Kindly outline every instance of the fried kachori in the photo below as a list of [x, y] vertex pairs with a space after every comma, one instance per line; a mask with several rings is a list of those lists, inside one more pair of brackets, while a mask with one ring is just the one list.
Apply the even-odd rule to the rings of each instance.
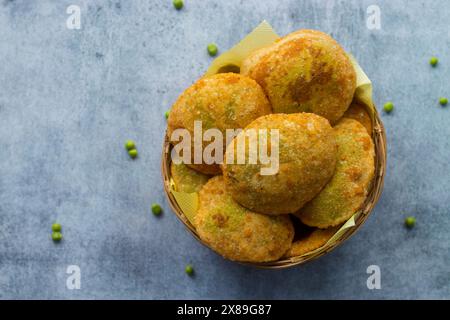
[[314, 30], [300, 30], [283, 37], [270, 46], [257, 50], [243, 61], [241, 68], [241, 73], [254, 79], [261, 85], [268, 97], [275, 113], [289, 113], [308, 112], [315, 113], [326, 118], [333, 124], [339, 120], [350, 105], [356, 89], [356, 73], [350, 60], [343, 48], [330, 36], [322, 32]]
[[[334, 174], [337, 156], [337, 148], [332, 128], [327, 119], [311, 113], [300, 113], [296, 114], [273, 114], [261, 117], [254, 121], [241, 132], [228, 147], [225, 156], [225, 160], [222, 168], [228, 192], [241, 205], [253, 211], [268, 214], [283, 214], [292, 213], [300, 209], [306, 203], [315, 197], [318, 192], [322, 189]], [[260, 129], [266, 130], [269, 134], [275, 129], [279, 134], [278, 153], [278, 172], [268, 175], [261, 175], [261, 169], [266, 166], [260, 163], [253, 164], [249, 162], [249, 143], [245, 144], [246, 162], [242, 165], [227, 159], [236, 152], [238, 139], [249, 134], [252, 129], [260, 139]]]
[[226, 190], [223, 176], [217, 176], [212, 178], [204, 185], [199, 194], [199, 207], [194, 220], [196, 229], [201, 239], [217, 252], [228, 259], [245, 262], [265, 262], [277, 260], [284, 255], [291, 245], [294, 234], [293, 226], [289, 216], [271, 216], [253, 212], [237, 204]]
[[344, 118], [333, 129], [338, 147], [338, 157], [335, 174], [331, 180], [319, 194], [296, 214], [305, 225], [321, 228], [326, 228], [338, 225], [347, 220], [360, 209], [365, 200], [369, 190], [370, 184], [374, 176], [374, 145], [371, 138], [367, 132], [366, 128], [356, 120]]
[[[177, 129], [187, 129], [191, 135], [192, 147], [194, 146], [194, 121], [201, 121], [202, 130], [217, 129], [225, 136], [226, 134], [226, 129], [239, 129], [243, 128], [256, 118], [271, 113], [271, 106], [261, 87], [253, 80], [245, 76], [233, 73], [223, 73], [201, 78], [194, 84], [183, 92], [172, 107], [168, 119], [168, 135], [170, 140], [173, 132]], [[202, 158], [201, 163], [194, 164], [194, 152], [192, 152], [192, 160], [187, 165], [205, 174], [220, 174], [220, 165], [216, 163], [212, 164], [206, 164]], [[209, 143], [203, 141], [203, 149]], [[226, 146], [223, 142], [223, 153]]]
[[370, 116], [366, 108], [363, 104], [356, 102], [352, 102], [352, 103], [345, 113], [343, 117], [348, 118], [350, 118], [356, 120], [362, 124], [366, 129], [370, 136], [372, 133], [373, 128], [372, 125], [372, 121]]
[[291, 247], [288, 251], [285, 256], [288, 257], [292, 257], [301, 256], [308, 253], [320, 248], [325, 245], [328, 241], [336, 232], [338, 228], [330, 228], [326, 229], [316, 229], [307, 237], [294, 242]]

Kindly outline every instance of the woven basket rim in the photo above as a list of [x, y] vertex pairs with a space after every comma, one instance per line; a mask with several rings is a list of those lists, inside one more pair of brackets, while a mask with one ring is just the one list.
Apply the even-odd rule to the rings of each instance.
[[[387, 156], [387, 149], [385, 129], [375, 105], [373, 109], [372, 126], [372, 137], [375, 149], [375, 169], [374, 178], [371, 183], [370, 189], [366, 198], [360, 210], [362, 212], [355, 218], [355, 225], [344, 232], [338, 240], [324, 247], [319, 251], [309, 255], [287, 258], [271, 262], [259, 263], [232, 261], [241, 264], [248, 265], [259, 268], [270, 269], [282, 269], [304, 264], [314, 260], [332, 251], [343, 243], [356, 233], [366, 221], [373, 210], [381, 195], [384, 185]], [[179, 218], [188, 230], [200, 243], [219, 254], [214, 250], [199, 237], [194, 227], [187, 218], [182, 211], [173, 195], [170, 191], [170, 166], [171, 160], [170, 153], [171, 147], [166, 131], [163, 148], [161, 168], [164, 186], [164, 190], [170, 206], [175, 215]]]

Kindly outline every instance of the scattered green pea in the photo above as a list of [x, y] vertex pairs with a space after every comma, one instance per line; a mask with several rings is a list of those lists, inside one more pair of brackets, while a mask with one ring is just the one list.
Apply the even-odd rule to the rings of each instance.
[[170, 114], [170, 112], [168, 109], [165, 113], [165, 118], [168, 119]]
[[442, 106], [446, 106], [448, 103], [448, 99], [444, 97], [441, 97], [439, 100], [440, 105]]
[[125, 143], [125, 147], [127, 150], [131, 150], [136, 149], [136, 145], [134, 141], [132, 140], [127, 140]]
[[51, 228], [53, 232], [60, 232], [62, 230], [62, 226], [58, 223], [54, 223]]
[[394, 108], [394, 104], [391, 102], [387, 102], [384, 106], [384, 111], [388, 113], [390, 113]]
[[57, 242], [61, 241], [63, 237], [61, 232], [53, 232], [52, 235], [52, 240], [56, 242]]
[[218, 52], [218, 49], [216, 45], [217, 44], [211, 43], [209, 45], [208, 43], [207, 50], [210, 56], [216, 56]]
[[175, 9], [179, 10], [183, 8], [184, 2], [183, 4], [183, 0], [173, 0], [173, 4], [175, 8]]
[[407, 217], [405, 220], [405, 226], [410, 229], [414, 227], [416, 222], [416, 219], [413, 217]]
[[135, 149], [130, 150], [128, 152], [129, 156], [133, 159], [137, 157], [138, 155], [138, 151]]
[[438, 64], [439, 61], [437, 57], [432, 57], [430, 60], [430, 65], [434, 67]]
[[194, 269], [192, 265], [187, 265], [185, 268], [186, 275], [187, 273], [189, 276], [193, 276], [194, 272]]
[[160, 205], [155, 203], [151, 205], [151, 207], [153, 214], [157, 216], [161, 214], [162, 213], [162, 209]]

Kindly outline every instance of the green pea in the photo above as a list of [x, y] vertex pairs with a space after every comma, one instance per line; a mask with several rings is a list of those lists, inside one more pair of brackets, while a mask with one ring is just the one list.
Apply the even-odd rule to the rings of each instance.
[[185, 269], [186, 274], [190, 275], [188, 276], [193, 276], [194, 272], [194, 270], [193, 266], [189, 264], [189, 265], [186, 266]]
[[165, 118], [168, 119], [170, 114], [170, 112], [168, 109], [165, 113]]
[[131, 149], [133, 150], [129, 150], [128, 153], [131, 158], [134, 159], [138, 156], [138, 151], [135, 149]]
[[217, 52], [218, 54], [218, 49], [216, 45], [217, 44], [212, 43], [208, 44], [207, 49], [207, 50], [210, 56], [216, 56]]
[[161, 214], [162, 213], [162, 209], [160, 205], [155, 203], [151, 205], [151, 207], [153, 214], [157, 216]]
[[414, 227], [416, 222], [416, 219], [413, 217], [407, 217], [405, 220], [405, 226], [410, 229]]
[[54, 223], [51, 228], [53, 232], [60, 232], [62, 230], [62, 226], [58, 223]]
[[182, 9], [184, 4], [183, 1], [184, 0], [173, 0], [173, 3], [174, 7], [178, 10]]
[[439, 61], [437, 57], [432, 57], [430, 60], [430, 62], [431, 66], [435, 67], [438, 63]]
[[448, 103], [448, 99], [444, 97], [441, 97], [439, 100], [440, 105], [442, 106], [446, 106]]
[[384, 111], [388, 113], [390, 113], [394, 108], [394, 104], [391, 102], [387, 102], [384, 106]]
[[56, 242], [57, 242], [61, 241], [63, 237], [61, 232], [53, 232], [52, 235], [52, 240]]
[[125, 148], [128, 150], [131, 150], [136, 149], [136, 145], [134, 141], [132, 140], [127, 140], [125, 144]]

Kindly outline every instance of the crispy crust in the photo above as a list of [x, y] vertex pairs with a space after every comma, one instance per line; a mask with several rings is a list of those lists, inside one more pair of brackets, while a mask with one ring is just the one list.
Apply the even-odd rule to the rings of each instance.
[[343, 118], [334, 129], [336, 139], [338, 147], [338, 160], [335, 174], [331, 180], [320, 193], [320, 194], [307, 204], [296, 214], [304, 224], [315, 227], [326, 228], [340, 224], [347, 220], [360, 209], [366, 198], [370, 184], [374, 176], [374, 146], [371, 138], [364, 127], [356, 120]]
[[333, 227], [326, 229], [316, 229], [309, 234], [305, 237], [293, 242], [290, 248], [285, 255], [286, 258], [300, 256], [307, 253], [317, 249], [321, 247], [326, 244], [329, 239], [335, 234], [339, 227]]
[[323, 32], [312, 30], [299, 30], [282, 38], [274, 44], [256, 51], [242, 62], [241, 74], [246, 75], [256, 80], [262, 87], [269, 98], [275, 113], [286, 113], [309, 112], [315, 113], [326, 118], [333, 124], [340, 119], [351, 103], [356, 89], [356, 74], [350, 60], [341, 46], [332, 38]]
[[352, 102], [352, 103], [346, 112], [345, 111], [344, 117], [356, 120], [362, 124], [366, 129], [369, 134], [370, 135], [371, 135], [373, 130], [371, 117], [370, 116], [365, 107], [357, 102]]
[[195, 218], [195, 227], [201, 239], [217, 252], [226, 258], [237, 261], [254, 262], [264, 262], [277, 260], [284, 255], [291, 245], [294, 234], [294, 229], [289, 216], [269, 216], [252, 212], [237, 204], [226, 191], [223, 176], [217, 176], [212, 178], [204, 185], [199, 194], [199, 208]]
[[[253, 80], [249, 78], [238, 74], [230, 73], [223, 73], [199, 79], [196, 83], [184, 91], [172, 107], [168, 121], [168, 131], [169, 139], [175, 129], [182, 128], [188, 129], [193, 140], [194, 124], [194, 120], [201, 120], [203, 125], [203, 132], [208, 129], [215, 128], [219, 130], [225, 135], [225, 129], [232, 129], [243, 128], [256, 118], [271, 113], [271, 106], [261, 87]], [[203, 163], [188, 165], [192, 168], [206, 174], [220, 174], [220, 166], [217, 164], [208, 165]], [[205, 142], [204, 147], [210, 143]]]
[[247, 155], [245, 164], [228, 164], [227, 156], [237, 144], [232, 142], [228, 147], [223, 166], [224, 176], [228, 190], [237, 202], [253, 211], [268, 214], [285, 214], [297, 211], [320, 191], [331, 178], [335, 169], [337, 153], [337, 148], [332, 128], [326, 119], [312, 113], [301, 113], [297, 114], [273, 114], [261, 117], [251, 123], [240, 135], [244, 135], [249, 129], [278, 129], [280, 137], [279, 146], [279, 171], [273, 175], [260, 175], [261, 168], [267, 166], [259, 164], [249, 164], [247, 160], [249, 149], [246, 144], [246, 151]]

